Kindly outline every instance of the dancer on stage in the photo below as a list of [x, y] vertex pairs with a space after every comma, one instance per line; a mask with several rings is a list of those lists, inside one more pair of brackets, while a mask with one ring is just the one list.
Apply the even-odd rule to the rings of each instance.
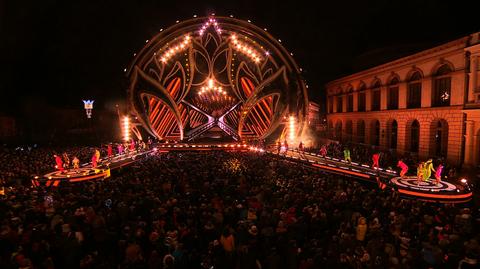
[[421, 162], [418, 164], [417, 171], [417, 185], [419, 185], [419, 184], [422, 180], [425, 172], [424, 169], [424, 164], [425, 163]]
[[344, 159], [346, 162], [351, 163], [351, 158], [350, 149], [349, 151], [348, 147], [346, 147], [343, 152], [344, 154]]
[[108, 144], [107, 149], [107, 157], [110, 159], [113, 155], [112, 144], [110, 144], [112, 143]]
[[277, 141], [277, 154], [280, 154], [281, 148], [281, 142], [279, 141]]
[[432, 159], [429, 159], [429, 160], [425, 162], [424, 167], [425, 172], [424, 173], [423, 177], [424, 181], [428, 181], [430, 179], [432, 171], [435, 172], [436, 172], [434, 168], [433, 167]]
[[117, 146], [118, 154], [121, 155], [123, 154], [123, 146], [120, 142]]
[[379, 163], [380, 155], [377, 151], [377, 153], [375, 153], [372, 155], [372, 159], [373, 163], [372, 168], [380, 169], [379, 168]]
[[442, 164], [439, 164], [437, 167], [435, 174], [436, 182], [437, 186], [441, 181], [441, 176], [443, 168], [444, 168]]
[[288, 151], [288, 144], [286, 139], [284, 142], [285, 153], [289, 152]]
[[98, 158], [96, 152], [92, 155], [92, 168], [96, 168], [98, 160]]
[[304, 148], [303, 144], [301, 141], [298, 148], [300, 152], [303, 152]]
[[63, 156], [62, 154], [64, 165], [63, 163], [64, 167], [64, 168], [68, 169], [70, 164], [70, 160], [67, 153], [65, 152], [64, 151]]
[[323, 144], [320, 150], [320, 154], [322, 157], [326, 157], [327, 153], [327, 148], [325, 144]]
[[135, 149], [135, 142], [132, 138], [131, 141], [130, 146], [130, 150], [132, 153]]
[[97, 158], [97, 162], [101, 161], [100, 160], [100, 152], [97, 148], [95, 151], [95, 154]]
[[397, 167], [401, 168], [400, 177], [403, 178], [408, 171], [408, 166], [401, 160], [399, 160], [397, 166]]
[[62, 158], [58, 155], [54, 155], [55, 160], [56, 164], [55, 168], [61, 172], [65, 171], [64, 170]]
[[73, 169], [77, 170], [79, 169], [79, 165], [80, 161], [79, 160], [75, 155], [72, 161]]

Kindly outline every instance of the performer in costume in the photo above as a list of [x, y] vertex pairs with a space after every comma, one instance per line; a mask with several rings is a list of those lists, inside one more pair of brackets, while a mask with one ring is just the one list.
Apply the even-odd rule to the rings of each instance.
[[425, 172], [423, 176], [424, 176], [424, 181], [426, 181], [430, 179], [432, 170], [434, 173], [435, 171], [435, 169], [433, 167], [432, 159], [427, 160], [424, 165]]
[[344, 154], [344, 159], [347, 163], [347, 160], [350, 164], [351, 162], [351, 157], [350, 150], [347, 148], [345, 148], [343, 152]]
[[303, 144], [304, 143], [300, 142], [299, 147], [299, 151], [302, 152], [303, 152], [303, 148], [304, 150], [303, 145]]
[[372, 155], [372, 159], [373, 163], [372, 168], [380, 169], [379, 168], [379, 163], [380, 155], [379, 153], [375, 153]]
[[422, 181], [424, 172], [424, 166], [423, 162], [420, 162], [417, 168], [417, 185]]
[[135, 142], [132, 138], [130, 145], [130, 151], [132, 151], [132, 153], [135, 149]]
[[120, 142], [117, 146], [118, 154], [121, 155], [123, 154], [123, 146]]
[[442, 164], [439, 164], [437, 167], [435, 174], [436, 182], [436, 184], [439, 184], [441, 180], [441, 176], [443, 168], [444, 168]]
[[279, 141], [277, 141], [277, 154], [280, 154], [281, 148], [281, 142]]
[[107, 149], [107, 157], [110, 158], [114, 155], [113, 154], [112, 145], [110, 144], [108, 144]]
[[68, 169], [68, 168], [70, 164], [70, 160], [67, 153], [65, 151], [62, 156], [63, 157], [64, 167], [64, 168]]
[[76, 171], [77, 170], [79, 169], [79, 160], [75, 155], [72, 161], [73, 167]]
[[401, 160], [399, 160], [397, 166], [397, 167], [401, 168], [400, 177], [403, 178], [408, 171], [408, 166]]
[[289, 152], [288, 151], [288, 144], [286, 139], [284, 142], [285, 153]]
[[58, 155], [54, 155], [55, 160], [56, 164], [55, 168], [61, 172], [65, 171], [64, 170], [62, 158]]
[[92, 168], [96, 168], [98, 159], [97, 156], [96, 151], [92, 156]]
[[97, 161], [98, 163], [100, 160], [100, 152], [97, 148], [95, 151], [95, 153]]
[[320, 150], [320, 154], [322, 157], [326, 157], [327, 153], [327, 149], [325, 144], [323, 144]]

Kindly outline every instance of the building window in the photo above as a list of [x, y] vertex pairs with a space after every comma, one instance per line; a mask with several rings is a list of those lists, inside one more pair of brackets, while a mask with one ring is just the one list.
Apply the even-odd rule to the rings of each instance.
[[361, 91], [363, 92], [359, 92], [358, 97], [358, 110], [359, 112], [363, 112], [366, 111], [366, 95], [365, 91]]
[[392, 109], [398, 109], [398, 99], [399, 93], [398, 80], [399, 79], [395, 78], [391, 80], [390, 85], [388, 89], [387, 95], [388, 99], [387, 105], [387, 109], [391, 110]]
[[413, 152], [418, 153], [419, 149], [419, 145], [420, 127], [419, 122], [416, 120], [414, 120], [411, 125], [410, 132], [410, 151]]
[[396, 120], [393, 120], [391, 123], [389, 132], [390, 140], [389, 142], [390, 148], [395, 149], [397, 148], [397, 139], [398, 129], [398, 125]]
[[438, 107], [443, 106], [449, 106], [451, 97], [451, 79], [450, 72], [452, 71], [449, 66], [445, 64], [438, 69], [434, 78], [434, 86], [432, 102], [432, 106]]
[[422, 79], [420, 72], [416, 71], [418, 72], [413, 73], [409, 80], [408, 84], [407, 95], [407, 108], [420, 108], [421, 106], [421, 92], [422, 88], [421, 77]]
[[430, 148], [432, 155], [441, 157], [445, 157], [447, 156], [448, 138], [448, 125], [446, 121], [442, 119], [434, 122], [432, 122], [432, 126], [431, 127], [433, 136], [431, 140], [431, 148]]
[[372, 92], [372, 111], [378, 111], [380, 110], [381, 98], [381, 94], [380, 89], [374, 89]]
[[375, 85], [372, 87], [371, 106], [371, 110], [374, 111], [379, 111], [381, 107], [381, 96], [380, 81], [377, 80], [373, 85]]
[[335, 139], [339, 141], [342, 141], [342, 122], [340, 121], [338, 121], [335, 126]]
[[372, 144], [376, 146], [379, 146], [380, 144], [380, 123], [377, 119], [372, 125]]
[[357, 141], [360, 143], [365, 143], [365, 122], [362, 120], [360, 120], [357, 124]]
[[343, 112], [343, 100], [342, 96], [337, 96], [337, 112], [339, 113]]
[[352, 127], [353, 123], [352, 125], [352, 120], [347, 120], [346, 125], [345, 132], [346, 130], [346, 139], [347, 141], [351, 141], [353, 132]]
[[328, 123], [328, 136], [330, 139], [334, 139], [334, 129], [333, 122], [330, 120]]
[[353, 112], [353, 94], [349, 94], [347, 97], [347, 112]]
[[329, 113], [333, 113], [333, 104], [334, 106], [333, 102], [333, 98], [331, 95], [328, 99], [328, 111]]

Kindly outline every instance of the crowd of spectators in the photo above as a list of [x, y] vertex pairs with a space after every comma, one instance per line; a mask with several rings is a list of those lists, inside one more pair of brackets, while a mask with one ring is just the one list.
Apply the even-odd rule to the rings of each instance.
[[[478, 268], [480, 215], [477, 207], [473, 205], [436, 204], [403, 199], [394, 192], [378, 190], [375, 185], [363, 185], [352, 179], [324, 173], [262, 153], [241, 152], [206, 151], [202, 152], [183, 152], [155, 153], [121, 170], [113, 172], [111, 178], [102, 181], [62, 184], [57, 188], [34, 188], [17, 184], [10, 186], [0, 198], [0, 268], [231, 268], [302, 269], [325, 268]], [[0, 171], [12, 171], [11, 177], [32, 171], [13, 170], [15, 166], [3, 162]], [[51, 167], [51, 152], [31, 163], [43, 167], [45, 161]], [[13, 158], [15, 151], [1, 155], [4, 160]]]

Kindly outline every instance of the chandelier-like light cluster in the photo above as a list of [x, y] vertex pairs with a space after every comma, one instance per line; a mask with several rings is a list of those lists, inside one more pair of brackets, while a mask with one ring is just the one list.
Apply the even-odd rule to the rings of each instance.
[[160, 60], [164, 63], [165, 63], [172, 57], [177, 53], [184, 49], [188, 47], [188, 45], [191, 41], [191, 37], [188, 35], [186, 35], [183, 41], [179, 44], [170, 48], [170, 49], [167, 48], [164, 53], [160, 58]]
[[252, 48], [246, 45], [241, 43], [237, 38], [236, 35], [232, 35], [231, 38], [232, 41], [234, 45], [234, 48], [241, 52], [245, 54], [252, 60], [256, 63], [257, 63], [261, 60], [260, 57], [260, 53], [259, 53]]
[[204, 32], [209, 26], [213, 25], [214, 28], [217, 33], [220, 34], [222, 32], [216, 20], [217, 19], [212, 18], [208, 18], [210, 19], [208, 20], [204, 23], [199, 31], [199, 35], [202, 36]]
[[213, 79], [208, 79], [207, 86], [205, 86], [201, 87], [200, 92], [199, 90], [199, 95], [201, 95], [211, 91], [223, 94], [224, 95], [226, 95], [226, 91], [221, 88], [223, 87], [219, 86], [215, 86], [214, 83]]

